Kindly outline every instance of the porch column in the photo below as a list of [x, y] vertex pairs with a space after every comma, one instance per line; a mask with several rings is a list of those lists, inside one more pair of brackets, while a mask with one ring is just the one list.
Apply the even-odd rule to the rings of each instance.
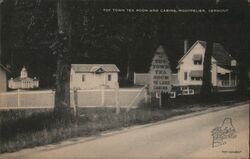
[[229, 72], [229, 85], [231, 88], [231, 72]]
[[104, 87], [106, 86], [102, 85], [104, 86], [101, 86], [101, 106], [104, 106], [105, 104], [105, 94], [104, 90], [105, 92]]
[[235, 86], [239, 85], [238, 84], [237, 73], [235, 73]]

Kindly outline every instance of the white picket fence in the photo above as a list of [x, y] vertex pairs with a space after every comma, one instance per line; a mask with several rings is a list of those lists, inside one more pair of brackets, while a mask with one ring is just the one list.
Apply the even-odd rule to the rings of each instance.
[[[136, 107], [140, 105], [140, 103], [147, 102], [147, 91], [143, 88], [121, 88], [117, 90], [113, 89], [106, 89], [84, 90], [77, 90], [77, 102], [74, 102], [75, 99], [73, 91], [71, 91], [71, 107], [73, 107], [75, 103], [78, 103], [78, 107], [112, 107], [116, 106], [125, 107]], [[54, 106], [55, 92], [51, 90], [44, 91], [20, 91], [0, 93], [0, 109], [12, 109], [33, 108], [53, 108]]]
[[134, 72], [134, 85], [139, 85], [143, 86], [144, 85], [148, 85], [150, 82], [150, 74], [148, 73], [138, 73]]

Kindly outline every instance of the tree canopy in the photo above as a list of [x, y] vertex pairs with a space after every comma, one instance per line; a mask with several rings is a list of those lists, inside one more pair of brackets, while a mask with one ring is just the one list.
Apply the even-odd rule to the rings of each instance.
[[[117, 65], [121, 71], [120, 75], [124, 77], [127, 72], [128, 59], [131, 70], [137, 72], [148, 72], [152, 56], [155, 50], [159, 45], [163, 45], [169, 57], [173, 72], [176, 71], [177, 62], [183, 54], [183, 40], [188, 39], [190, 45], [197, 40], [206, 40], [208, 35], [212, 35], [213, 40], [222, 44], [230, 54], [238, 60], [242, 65], [241, 69], [246, 70], [248, 65], [245, 57], [249, 52], [248, 15], [248, 6], [246, 1], [238, 1], [237, 3], [230, 1], [222, 1], [218, 4], [211, 0], [205, 2], [201, 2], [197, 0], [187, 1], [167, 1], [157, 0], [153, 2], [148, 0], [138, 1], [124, 0], [126, 1], [119, 1], [111, 0], [107, 2], [99, 1], [86, 1], [76, 0], [71, 2], [70, 8], [72, 24], [72, 50], [71, 63], [113, 63]], [[56, 58], [50, 47], [53, 43], [56, 37], [57, 26], [56, 1], [42, 0], [5, 0], [2, 5], [2, 41], [3, 57], [2, 61], [5, 65], [10, 64], [15, 77], [18, 73], [24, 64], [28, 69], [30, 76], [35, 76], [39, 78], [41, 82], [41, 87], [45, 88], [52, 87], [55, 80], [54, 76], [56, 69]], [[186, 13], [175, 13], [167, 12], [163, 13], [133, 12], [104, 12], [104, 8], [157, 9], [180, 9], [184, 8], [198, 9], [202, 8], [206, 10], [220, 8], [229, 9], [224, 13], [211, 13], [207, 14], [190, 12]], [[209, 32], [209, 27], [208, 22], [214, 26], [213, 33]]]

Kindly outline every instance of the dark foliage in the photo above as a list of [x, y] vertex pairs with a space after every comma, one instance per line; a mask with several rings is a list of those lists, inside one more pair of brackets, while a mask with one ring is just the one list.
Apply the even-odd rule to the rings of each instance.
[[[215, 1], [206, 1], [201, 3], [200, 1], [164, 1], [158, 0], [153, 2], [148, 0], [138, 1], [130, 1], [126, 0], [122, 2], [113, 0], [107, 2], [97, 1], [72, 1], [72, 3], [70, 11], [72, 15], [72, 58], [71, 63], [113, 63], [117, 65], [121, 71], [120, 76], [125, 77], [128, 72], [127, 65], [130, 65], [130, 72], [147, 72], [149, 67], [154, 50], [161, 44], [166, 48], [174, 73], [177, 62], [183, 54], [183, 43], [184, 39], [188, 39], [190, 44], [197, 40], [206, 40], [209, 34], [213, 35], [213, 40], [222, 44], [230, 54], [238, 60], [240, 72], [240, 78], [242, 82], [241, 89], [246, 85], [247, 61], [246, 54], [249, 54], [249, 40], [248, 27], [249, 29], [248, 16], [249, 8], [246, 1], [240, 1], [236, 3], [232, 1], [222, 1], [215, 6]], [[55, 55], [52, 54], [49, 47], [53, 42], [55, 38], [57, 26], [56, 5], [56, 1], [43, 0], [31, 1], [18, 0], [17, 4], [15, 0], [8, 0], [3, 3], [3, 60], [3, 64], [12, 64], [13, 76], [17, 76], [22, 65], [26, 65], [30, 73], [30, 76], [38, 76], [41, 82], [41, 87], [46, 88], [51, 87], [55, 81]], [[171, 8], [175, 9], [182, 8], [201, 8], [208, 9], [225, 8], [230, 10], [225, 13], [210, 13], [208, 18], [208, 14], [188, 13], [107, 13], [103, 12], [103, 8]], [[207, 19], [213, 19], [214, 30], [212, 34], [206, 22]]]
[[[170, 106], [178, 107], [183, 105], [198, 104], [205, 105], [209, 104], [224, 105], [223, 103], [227, 104], [236, 102], [241, 101], [248, 100], [249, 98], [247, 94], [243, 95], [242, 94], [238, 94], [238, 92], [217, 92], [215, 93], [211, 93], [210, 95], [205, 98], [199, 94], [193, 95], [183, 96], [179, 96], [175, 99], [171, 99], [170, 102]], [[225, 102], [226, 100], [227, 102]], [[227, 103], [228, 101], [229, 103]], [[249, 95], [249, 92], [248, 93]]]

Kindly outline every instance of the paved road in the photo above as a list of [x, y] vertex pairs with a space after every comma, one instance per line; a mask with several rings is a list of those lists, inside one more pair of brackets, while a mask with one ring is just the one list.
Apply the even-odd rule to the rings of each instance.
[[[167, 120], [159, 123], [138, 128], [133, 128], [127, 131], [111, 135], [104, 136], [96, 139], [61, 147], [41, 151], [33, 150], [29, 151], [29, 153], [21, 153], [19, 152], [11, 154], [3, 154], [0, 158], [46, 159], [57, 159], [90, 158], [106, 158], [110, 159], [127, 158], [125, 159], [134, 158], [138, 159], [143, 158], [171, 158], [248, 158], [249, 150], [248, 144], [249, 138], [249, 104], [240, 106], [224, 110], [172, 121]], [[211, 131], [216, 127], [221, 126], [225, 118], [231, 118], [233, 126], [236, 130], [237, 138], [227, 139], [224, 140], [225, 144], [217, 147], [212, 148], [212, 140]], [[224, 124], [228, 126], [229, 121]]]

